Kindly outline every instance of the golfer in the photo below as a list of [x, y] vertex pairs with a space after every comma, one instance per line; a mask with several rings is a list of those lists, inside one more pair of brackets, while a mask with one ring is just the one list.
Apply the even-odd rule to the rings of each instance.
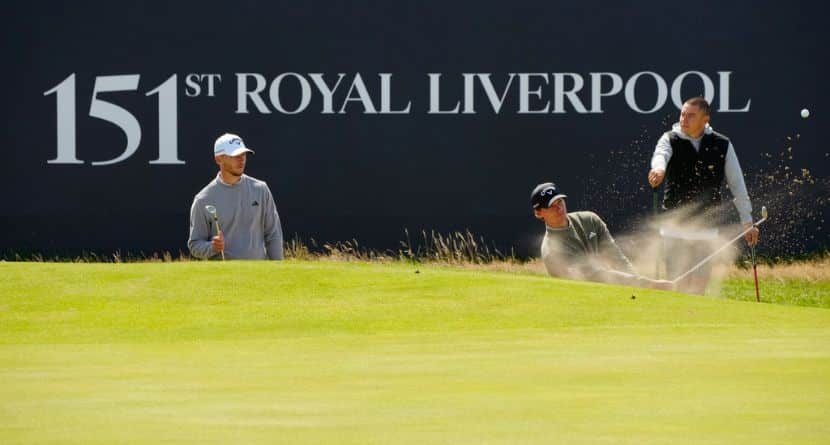
[[[711, 252], [708, 241], [717, 239], [718, 225], [721, 221], [719, 209], [722, 203], [721, 188], [725, 179], [734, 200], [734, 204], [745, 229], [750, 229], [744, 238], [751, 247], [758, 242], [759, 232], [758, 227], [752, 227], [751, 204], [740, 165], [733, 146], [728, 136], [715, 132], [710, 125], [710, 104], [702, 97], [693, 97], [683, 104], [678, 122], [658, 140], [651, 162], [648, 181], [653, 189], [664, 183], [663, 210], [682, 209], [697, 222], [697, 227], [682, 226], [661, 229], [668, 252], [683, 252], [679, 255], [669, 255], [666, 259], [666, 267], [669, 277], [677, 277]], [[681, 286], [685, 291], [704, 294], [710, 277], [711, 265], [707, 265], [691, 275]]]
[[[280, 220], [272, 194], [266, 183], [244, 174], [247, 153], [253, 153], [238, 135], [224, 134], [216, 140], [214, 147], [214, 159], [219, 168], [218, 175], [195, 196], [190, 212], [190, 228], [188, 246], [193, 257], [204, 259], [216, 259], [222, 257], [229, 259], [262, 259], [283, 260], [283, 236]], [[206, 205], [216, 207], [217, 225], [213, 216], [206, 209]]]
[[535, 187], [531, 195], [531, 203], [535, 217], [545, 223], [546, 231], [541, 246], [541, 255], [549, 275], [559, 277], [670, 290], [673, 284], [668, 281], [648, 279], [637, 274], [631, 263], [615, 242], [602, 219], [593, 212], [585, 211], [568, 213], [565, 200], [567, 196], [561, 193], [554, 183], [548, 182]]

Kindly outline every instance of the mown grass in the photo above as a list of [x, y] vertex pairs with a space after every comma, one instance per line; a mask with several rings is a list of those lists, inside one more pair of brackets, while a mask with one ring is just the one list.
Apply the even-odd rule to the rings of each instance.
[[[287, 259], [311, 261], [397, 263], [453, 267], [470, 270], [505, 272], [528, 275], [548, 275], [539, 258], [519, 258], [512, 249], [505, 254], [482, 237], [467, 230], [448, 233], [429, 231], [411, 234], [405, 230], [398, 249], [381, 251], [363, 246], [355, 239], [343, 242], [319, 243], [313, 239], [304, 240], [294, 236], [285, 243], [285, 254]], [[830, 308], [830, 253], [825, 250], [798, 257], [760, 256], [758, 268], [762, 302]], [[102, 263], [130, 263], [137, 262], [162, 263], [191, 261], [184, 252], [143, 253], [115, 252], [108, 254], [85, 252], [75, 255], [57, 253], [50, 255], [34, 252], [0, 252], [0, 260], [44, 262]], [[738, 258], [732, 265], [716, 267], [715, 277], [706, 293], [711, 296], [744, 301], [755, 300], [755, 292], [751, 269], [746, 258]]]
[[553, 279], [543, 276], [400, 262], [289, 261], [285, 262], [200, 262], [100, 264], [0, 263], [0, 416], [0, 443], [300, 443], [631, 443], [721, 444], [824, 443], [830, 435], [827, 419], [830, 396], [830, 310], [754, 303]]
[[[830, 258], [822, 257], [810, 260], [759, 264], [758, 268], [761, 302], [790, 305], [830, 308]], [[442, 267], [491, 272], [500, 272], [523, 275], [547, 276], [544, 266], [539, 259], [518, 260], [510, 257], [479, 262], [465, 261], [462, 257], [408, 259], [404, 257], [395, 258], [376, 253], [354, 253], [360, 250], [349, 243], [347, 248], [341, 243], [338, 248], [332, 248], [328, 254], [301, 254], [304, 261], [319, 262], [366, 262], [382, 264], [405, 264], [427, 267]], [[745, 301], [756, 301], [752, 269], [741, 264], [729, 266], [715, 273], [722, 278], [715, 278], [707, 292], [709, 296]], [[154, 263], [189, 262], [186, 258], [175, 260], [169, 255], [121, 258], [81, 257], [71, 259], [34, 257], [34, 262], [43, 263], [51, 261], [81, 263]]]

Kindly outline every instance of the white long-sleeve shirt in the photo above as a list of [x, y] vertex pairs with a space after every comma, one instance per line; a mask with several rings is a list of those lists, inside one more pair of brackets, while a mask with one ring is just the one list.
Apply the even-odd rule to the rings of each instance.
[[[733, 202], [739, 214], [741, 223], [745, 224], [753, 221], [751, 216], [752, 208], [745, 183], [743, 174], [733, 146], [730, 140], [725, 159], [724, 172], [729, 189], [733, 197]], [[658, 141], [651, 162], [651, 169], [665, 171], [673, 153], [668, 132], [664, 133]], [[702, 138], [692, 138], [682, 132], [679, 123], [674, 123], [671, 132], [690, 142], [698, 152]], [[713, 130], [707, 123], [703, 134], [711, 134]]]

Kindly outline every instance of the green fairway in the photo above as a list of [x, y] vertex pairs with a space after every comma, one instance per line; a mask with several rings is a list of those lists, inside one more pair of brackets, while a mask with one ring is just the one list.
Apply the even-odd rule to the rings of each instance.
[[766, 304], [558, 280], [540, 276], [458, 270], [421, 265], [291, 261], [287, 262], [212, 262], [93, 264], [0, 263], [0, 443], [147, 444], [170, 443], [261, 444], [396, 443], [427, 444], [532, 443], [591, 444], [827, 444], [830, 440], [830, 309]]

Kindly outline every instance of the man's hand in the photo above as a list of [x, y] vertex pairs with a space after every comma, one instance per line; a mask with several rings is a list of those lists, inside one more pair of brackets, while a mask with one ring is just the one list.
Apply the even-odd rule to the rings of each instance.
[[742, 225], [745, 231], [751, 227], [753, 228], [745, 234], [745, 239], [748, 245], [752, 247], [756, 245], [758, 241], [759, 235], [759, 229], [751, 224], [753, 223], [747, 223]]
[[221, 231], [220, 231], [217, 236], [214, 236], [211, 241], [212, 247], [212, 249], [216, 252], [222, 252], [224, 249], [224, 237]]
[[665, 170], [661, 170], [651, 169], [648, 175], [648, 181], [651, 187], [654, 188], [658, 187], [662, 182], [665, 176]]

